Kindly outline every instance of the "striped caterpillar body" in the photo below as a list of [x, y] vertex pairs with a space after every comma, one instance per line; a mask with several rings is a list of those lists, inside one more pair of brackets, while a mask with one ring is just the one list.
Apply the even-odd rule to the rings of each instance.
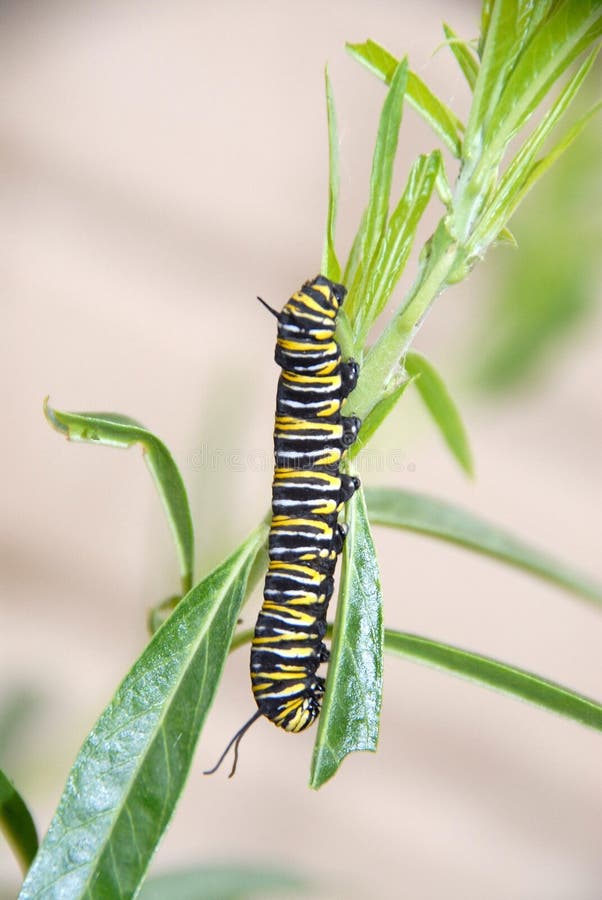
[[359, 480], [338, 472], [344, 450], [356, 439], [360, 423], [356, 417], [341, 417], [341, 404], [357, 383], [358, 365], [352, 361], [343, 364], [339, 347], [334, 338], [337, 313], [346, 293], [345, 288], [319, 275], [291, 297], [279, 315], [275, 359], [282, 370], [278, 383], [274, 437], [275, 463], [272, 498], [272, 519], [269, 540], [269, 566], [265, 581], [263, 605], [258, 617], [251, 652], [251, 681], [259, 712], [286, 731], [298, 732], [309, 726], [318, 715], [325, 680], [315, 674], [318, 666], [329, 658], [323, 641], [326, 630], [326, 613], [333, 590], [333, 576], [337, 555], [341, 552], [345, 531], [336, 521], [343, 504], [359, 486]]
[[274, 437], [275, 465], [272, 494], [272, 518], [269, 539], [269, 566], [265, 581], [263, 604], [257, 620], [251, 651], [251, 680], [258, 711], [232, 739], [213, 771], [218, 767], [231, 746], [235, 746], [234, 774], [240, 738], [261, 714], [288, 732], [301, 732], [318, 717], [325, 680], [315, 673], [320, 664], [329, 660], [325, 641], [327, 608], [333, 592], [333, 576], [337, 558], [341, 551], [347, 529], [336, 521], [343, 505], [359, 487], [359, 479], [339, 472], [344, 451], [356, 440], [361, 420], [340, 415], [343, 402], [356, 385], [359, 367], [354, 361], [342, 362], [340, 349], [334, 338], [337, 314], [346, 294], [346, 288], [319, 275], [292, 295], [279, 314], [267, 306], [278, 320], [275, 362], [283, 369], [278, 383]]

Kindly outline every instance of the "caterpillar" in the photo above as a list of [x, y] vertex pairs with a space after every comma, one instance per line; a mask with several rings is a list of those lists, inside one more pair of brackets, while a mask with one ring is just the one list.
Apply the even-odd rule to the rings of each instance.
[[359, 487], [359, 478], [339, 472], [344, 451], [356, 440], [361, 422], [356, 416], [342, 417], [340, 408], [357, 383], [359, 368], [355, 361], [342, 362], [340, 347], [334, 338], [337, 315], [347, 291], [345, 287], [319, 275], [294, 293], [279, 313], [257, 298], [278, 320], [275, 360], [282, 370], [278, 381], [274, 438], [275, 466], [272, 490], [272, 517], [269, 535], [269, 562], [263, 593], [263, 604], [257, 620], [251, 648], [251, 684], [258, 710], [233, 737], [215, 767], [204, 774], [215, 772], [234, 744], [234, 762], [230, 778], [236, 770], [239, 743], [247, 729], [262, 715], [286, 731], [297, 733], [310, 726], [319, 714], [325, 679], [315, 673], [320, 665], [328, 661], [329, 653], [325, 643], [327, 606], [332, 596], [334, 570], [345, 539], [346, 527], [336, 521], [343, 505]]

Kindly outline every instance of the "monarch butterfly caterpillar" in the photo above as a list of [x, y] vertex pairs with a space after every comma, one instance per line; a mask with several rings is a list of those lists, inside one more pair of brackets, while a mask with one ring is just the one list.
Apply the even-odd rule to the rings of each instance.
[[360, 485], [359, 479], [339, 472], [345, 450], [356, 440], [361, 422], [356, 416], [341, 416], [342, 403], [357, 383], [359, 367], [355, 361], [342, 362], [340, 348], [334, 338], [337, 314], [347, 292], [345, 287], [319, 275], [291, 296], [279, 314], [258, 298], [279, 321], [274, 361], [283, 369], [278, 382], [274, 436], [275, 468], [272, 491], [272, 517], [269, 538], [269, 565], [265, 580], [263, 604], [257, 620], [251, 648], [251, 681], [258, 712], [234, 735], [215, 767], [204, 774], [214, 773], [234, 744], [234, 762], [230, 778], [236, 770], [239, 743], [247, 729], [262, 715], [288, 732], [299, 732], [310, 726], [319, 714], [325, 679], [315, 673], [321, 663], [328, 661], [329, 652], [323, 640], [326, 633], [326, 613], [333, 591], [333, 573], [346, 536], [346, 527], [337, 522], [339, 512]]

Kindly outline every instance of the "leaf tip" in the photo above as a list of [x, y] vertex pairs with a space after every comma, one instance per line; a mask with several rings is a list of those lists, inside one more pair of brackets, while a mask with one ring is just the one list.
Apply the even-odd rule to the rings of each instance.
[[518, 242], [514, 234], [510, 230], [508, 227], [504, 227], [498, 234], [495, 240], [495, 245], [504, 245], [513, 248], [518, 248]]
[[44, 398], [43, 405], [43, 411], [46, 419], [51, 426], [57, 431], [69, 437], [69, 429], [59, 418], [56, 411], [49, 405], [49, 394]]
[[345, 48], [352, 56], [360, 48], [366, 44], [366, 41], [362, 43], [357, 43], [346, 41], [345, 44]]
[[461, 464], [463, 470], [467, 477], [472, 481], [476, 481], [476, 474], [475, 469], [474, 460], [470, 452], [467, 456], [462, 459]]

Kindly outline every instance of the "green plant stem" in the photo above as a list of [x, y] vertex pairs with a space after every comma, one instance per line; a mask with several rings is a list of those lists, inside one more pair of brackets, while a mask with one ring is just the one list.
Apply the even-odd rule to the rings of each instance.
[[458, 263], [458, 247], [446, 230], [442, 221], [431, 240], [427, 257], [414, 287], [388, 326], [367, 355], [360, 379], [352, 398], [354, 412], [362, 419], [372, 410], [386, 389], [394, 389], [407, 378], [402, 365], [404, 357], [421, 322], [437, 297], [446, 287]]

